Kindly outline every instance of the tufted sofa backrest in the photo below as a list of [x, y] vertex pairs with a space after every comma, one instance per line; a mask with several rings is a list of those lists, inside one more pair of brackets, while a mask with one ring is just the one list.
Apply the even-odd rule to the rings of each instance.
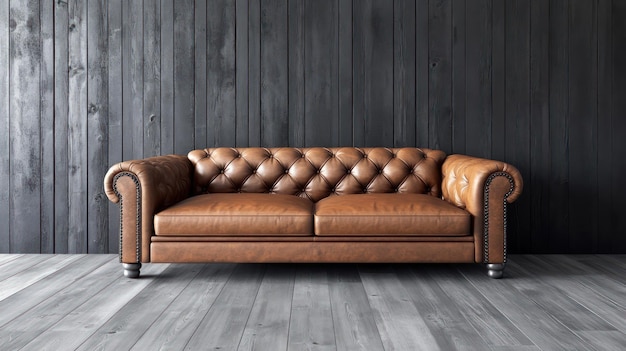
[[306, 197], [315, 202], [331, 195], [337, 195], [363, 193], [410, 193], [429, 194], [437, 197], [441, 197], [441, 166], [446, 156], [443, 151], [414, 148], [357, 148], [353, 147], [331, 148], [210, 148], [192, 151], [187, 155], [195, 167], [194, 183], [196, 194], [207, 193], [230, 193], [234, 192], [287, 194]]

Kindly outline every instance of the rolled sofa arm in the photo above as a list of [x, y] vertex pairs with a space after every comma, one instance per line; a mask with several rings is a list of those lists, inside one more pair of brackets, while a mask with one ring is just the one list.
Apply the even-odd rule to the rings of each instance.
[[136, 264], [150, 261], [150, 238], [153, 234], [154, 228], [153, 218], [155, 213], [168, 206], [189, 197], [191, 189], [193, 169], [192, 164], [186, 156], [174, 155], [160, 156], [137, 160], [126, 161], [113, 165], [105, 175], [104, 184], [105, 191], [110, 201], [114, 203], [120, 203], [120, 259], [123, 264]]
[[520, 196], [523, 186], [523, 182], [520, 172], [512, 165], [499, 161], [485, 159], [463, 155], [449, 155], [442, 165], [442, 193], [445, 200], [459, 207], [467, 210], [474, 218], [474, 237], [476, 244], [475, 261], [490, 264], [504, 264], [506, 260], [506, 208], [508, 203], [512, 203]]

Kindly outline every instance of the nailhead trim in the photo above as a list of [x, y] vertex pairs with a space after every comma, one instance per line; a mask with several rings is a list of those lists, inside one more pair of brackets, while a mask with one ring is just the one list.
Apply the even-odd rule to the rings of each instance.
[[[137, 262], [141, 262], [141, 211], [141, 188], [140, 183], [136, 175], [132, 173], [128, 172], [121, 172], [116, 175], [113, 180], [113, 189], [115, 193], [120, 199], [120, 219], [122, 219], [123, 207], [123, 198], [117, 189], [117, 182], [120, 177], [127, 176], [131, 178], [135, 184], [136, 188], [136, 200], [137, 204], [136, 223], [136, 256]], [[120, 220], [119, 252], [119, 256], [120, 262], [122, 262], [123, 246], [123, 220]]]
[[505, 194], [503, 202], [504, 209], [503, 213], [504, 217], [504, 226], [503, 230], [504, 238], [504, 251], [503, 262], [506, 263], [507, 259], [507, 197], [513, 192], [515, 184], [511, 175], [506, 172], [495, 172], [490, 175], [485, 182], [484, 193], [484, 246], [483, 244], [484, 252], [483, 263], [489, 263], [489, 198], [491, 182], [497, 177], [502, 176], [508, 179], [510, 183], [510, 190]]

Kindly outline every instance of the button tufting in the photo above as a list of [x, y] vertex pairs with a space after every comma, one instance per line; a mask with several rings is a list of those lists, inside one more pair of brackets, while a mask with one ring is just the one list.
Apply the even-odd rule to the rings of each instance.
[[222, 170], [221, 168], [220, 173], [223, 174], [224, 172], [223, 168]]

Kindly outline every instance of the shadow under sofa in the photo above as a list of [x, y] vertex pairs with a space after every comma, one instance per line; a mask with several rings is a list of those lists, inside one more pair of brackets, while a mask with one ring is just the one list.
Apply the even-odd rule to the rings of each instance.
[[105, 192], [112, 202], [120, 204], [120, 257], [126, 277], [138, 277], [141, 263], [218, 262], [261, 263], [485, 263], [490, 277], [501, 278], [506, 260], [506, 207], [521, 195], [522, 177], [516, 168], [503, 162], [462, 155], [450, 155], [438, 150], [414, 148], [362, 148], [348, 147], [326, 148], [211, 148], [190, 151], [187, 156], [171, 155], [121, 162], [111, 167], [104, 179]]

